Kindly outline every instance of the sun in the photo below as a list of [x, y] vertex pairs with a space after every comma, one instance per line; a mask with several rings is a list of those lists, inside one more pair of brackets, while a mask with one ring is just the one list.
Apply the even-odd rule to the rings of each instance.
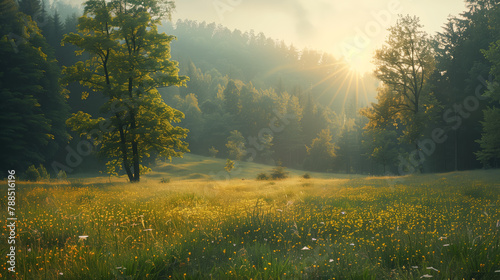
[[370, 57], [366, 55], [360, 54], [361, 55], [356, 55], [349, 58], [347, 61], [350, 71], [357, 72], [360, 76], [364, 76], [366, 74], [372, 73], [374, 69], [374, 65], [371, 63], [371, 59]]

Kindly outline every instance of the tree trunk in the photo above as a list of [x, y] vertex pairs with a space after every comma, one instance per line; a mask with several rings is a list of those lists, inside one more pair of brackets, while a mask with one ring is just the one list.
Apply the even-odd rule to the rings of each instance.
[[119, 126], [120, 138], [120, 144], [122, 152], [122, 156], [124, 168], [130, 181], [132, 182], [134, 179], [134, 177], [131, 171], [129, 163], [127, 154], [126, 141], [125, 135], [122, 126]]
[[140, 169], [139, 160], [138, 149], [138, 145], [137, 141], [133, 141], [132, 143], [133, 155], [133, 162], [134, 174], [134, 178], [133, 182], [139, 182], [140, 180]]
[[416, 158], [418, 165], [416, 166], [415, 167], [418, 173], [423, 173], [423, 163], [419, 162], [421, 161], [420, 154], [420, 150], [417, 142], [415, 145], [416, 153]]
[[[133, 163], [133, 170], [134, 168], [133, 180], [130, 181], [133, 182], [139, 182], [140, 180], [140, 167], [139, 163], [138, 144], [136, 139], [135, 138], [135, 134], [132, 141]], [[131, 117], [131, 129], [134, 134], [135, 132], [136, 126], [135, 113], [132, 109], [130, 113]]]

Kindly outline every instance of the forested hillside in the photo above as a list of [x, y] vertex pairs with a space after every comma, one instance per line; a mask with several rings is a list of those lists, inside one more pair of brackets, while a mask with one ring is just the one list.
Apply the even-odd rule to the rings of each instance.
[[[352, 172], [356, 169], [368, 171], [369, 166], [361, 164], [362, 156], [361, 130], [364, 122], [356, 111], [375, 100], [377, 81], [370, 75], [363, 76], [351, 70], [348, 64], [335, 58], [330, 54], [307, 49], [299, 50], [293, 46], [253, 32], [232, 31], [222, 26], [186, 20], [173, 24], [166, 23], [163, 30], [169, 34], [174, 34], [178, 39], [172, 43], [172, 57], [180, 62], [181, 72], [190, 77], [187, 88], [180, 88], [179, 92], [167, 90], [165, 96], [169, 103], [185, 112], [187, 116], [184, 122], [191, 131], [189, 137], [192, 152], [208, 155], [218, 150], [217, 156], [268, 163], [280, 162], [287, 166], [322, 171]], [[330, 147], [327, 157], [323, 155], [317, 160], [313, 159], [320, 148], [321, 142]], [[241, 151], [233, 151], [237, 146]], [[233, 154], [242, 155], [236, 158]]]

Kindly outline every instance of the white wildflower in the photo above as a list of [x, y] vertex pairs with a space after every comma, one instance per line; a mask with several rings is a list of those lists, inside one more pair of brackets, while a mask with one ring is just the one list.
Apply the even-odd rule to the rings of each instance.
[[439, 270], [433, 267], [427, 267], [426, 269], [430, 270], [439, 271]]

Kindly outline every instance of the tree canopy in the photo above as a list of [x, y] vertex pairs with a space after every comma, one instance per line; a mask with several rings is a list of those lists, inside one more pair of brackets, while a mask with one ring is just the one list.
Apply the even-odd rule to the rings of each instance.
[[[123, 168], [131, 182], [140, 180], [143, 160], [154, 155], [168, 158], [179, 156], [188, 151], [187, 143], [182, 140], [189, 130], [173, 125], [184, 117], [183, 113], [166, 105], [156, 88], [162, 87], [186, 85], [187, 77], [178, 75], [177, 63], [170, 60], [170, 43], [175, 37], [159, 33], [157, 27], [161, 19], [169, 15], [173, 5], [170, 1], [114, 1], [90, 0], [85, 3], [84, 15], [79, 18], [78, 33], [71, 33], [65, 36], [63, 42], [72, 44], [78, 47], [80, 53], [86, 52], [90, 55], [89, 59], [64, 68], [65, 82], [77, 81], [84, 86], [105, 96], [106, 100], [100, 110], [108, 115], [100, 118], [92, 118], [90, 114], [82, 112], [75, 113], [67, 122], [69, 127], [83, 136], [93, 140], [96, 145], [100, 145], [99, 154], [108, 160], [108, 172], [115, 173]], [[84, 93], [82, 98], [86, 98], [89, 93]]]

